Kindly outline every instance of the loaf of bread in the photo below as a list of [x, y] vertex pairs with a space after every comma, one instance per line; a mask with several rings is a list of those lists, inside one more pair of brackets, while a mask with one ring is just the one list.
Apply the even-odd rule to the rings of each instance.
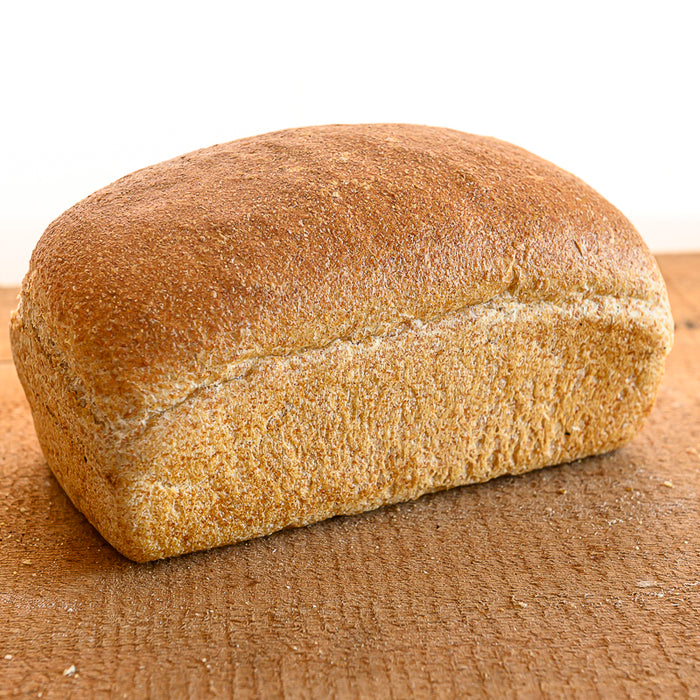
[[14, 357], [48, 464], [75, 505], [117, 550], [139, 562], [228, 544], [342, 514], [353, 514], [439, 490], [573, 460], [619, 447], [635, 434], [652, 407], [672, 340], [672, 322], [665, 287], [656, 263], [636, 231], [618, 210], [576, 177], [513, 145], [448, 129], [384, 124], [313, 127], [271, 133], [197, 151], [128, 175], [75, 205], [50, 225], [34, 251], [11, 327]]

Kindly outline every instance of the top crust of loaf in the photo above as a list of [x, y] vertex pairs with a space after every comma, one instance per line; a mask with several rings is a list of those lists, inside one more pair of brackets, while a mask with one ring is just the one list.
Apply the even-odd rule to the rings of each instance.
[[433, 319], [505, 293], [520, 301], [562, 301], [591, 296], [631, 297], [666, 305], [665, 288], [654, 259], [626, 217], [578, 178], [518, 147], [490, 138], [423, 126], [382, 124], [320, 126], [276, 132], [199, 150], [130, 174], [76, 204], [51, 224], [34, 251], [14, 324], [29, 323], [44, 346], [57, 356], [97, 412], [110, 421], [136, 421], [185, 399], [195, 388], [222, 380], [230, 364], [243, 358], [288, 354], [327, 345], [337, 339], [356, 340], [389, 333], [407, 321]]

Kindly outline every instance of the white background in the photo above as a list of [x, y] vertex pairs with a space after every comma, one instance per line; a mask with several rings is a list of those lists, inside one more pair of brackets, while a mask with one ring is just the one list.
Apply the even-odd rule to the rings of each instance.
[[1, 2], [0, 16], [0, 284], [19, 284], [38, 237], [51, 220], [84, 196], [132, 170], [207, 145], [280, 128], [338, 122], [411, 122], [445, 126], [513, 141], [579, 175], [628, 215], [655, 251], [700, 249], [700, 2], [678, 2], [448, 2], [229, 2]]

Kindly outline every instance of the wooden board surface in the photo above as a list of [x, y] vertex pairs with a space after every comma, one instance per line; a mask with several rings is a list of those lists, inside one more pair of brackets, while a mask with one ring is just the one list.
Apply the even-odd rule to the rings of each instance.
[[[134, 564], [118, 555], [75, 510], [50, 473], [37, 444], [28, 408], [11, 361], [6, 329], [0, 338], [0, 697], [278, 697], [293, 698], [396, 697], [700, 697], [700, 255], [660, 257], [677, 325], [676, 340], [654, 413], [630, 446], [602, 457], [424, 497], [420, 501], [284, 532], [245, 544], [145, 565]], [[17, 290], [0, 290], [0, 313], [6, 320]]]

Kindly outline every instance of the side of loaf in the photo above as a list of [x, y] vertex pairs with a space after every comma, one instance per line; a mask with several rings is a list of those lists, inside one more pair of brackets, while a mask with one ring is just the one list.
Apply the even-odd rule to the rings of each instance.
[[13, 352], [47, 462], [72, 500], [111, 544], [133, 560], [145, 561], [212, 547], [413, 498], [429, 492], [567, 461], [617, 448], [631, 438], [651, 409], [672, 340], [672, 323], [664, 285], [653, 258], [625, 217], [577, 178], [514, 146], [449, 130], [405, 125], [352, 125], [289, 130], [212, 147], [139, 171], [90, 196], [53, 222], [36, 248], [11, 327]]

